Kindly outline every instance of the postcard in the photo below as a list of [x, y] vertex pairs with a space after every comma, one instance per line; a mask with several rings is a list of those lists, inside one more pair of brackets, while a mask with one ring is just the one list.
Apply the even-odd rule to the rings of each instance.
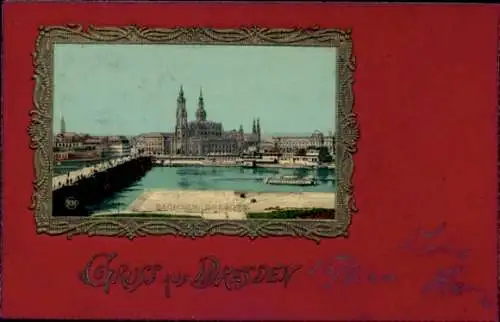
[[[121, 235], [126, 225], [139, 228], [161, 222], [166, 228], [155, 228], [154, 234], [208, 234], [216, 225], [220, 234], [241, 234], [235, 227], [244, 226], [248, 235], [253, 236], [270, 227], [266, 234], [293, 235], [306, 238], [333, 237], [346, 233], [353, 205], [350, 183], [354, 153], [359, 135], [356, 119], [352, 111], [352, 43], [349, 33], [341, 30], [244, 28], [238, 29], [183, 29], [141, 28], [137, 26], [83, 29], [76, 27], [47, 27], [40, 32], [35, 60], [37, 117], [33, 118], [29, 133], [36, 146], [38, 177], [34, 185], [35, 214], [39, 231], [60, 232], [62, 226], [70, 236], [76, 227], [91, 234]], [[188, 231], [167, 229], [170, 225], [184, 223]], [[293, 228], [307, 227], [307, 235]], [[119, 37], [120, 44], [109, 43]], [[38, 119], [43, 113], [45, 122]], [[98, 225], [104, 219], [106, 226]]]
[[2, 113], [0, 315], [9, 318], [51, 318], [181, 320], [300, 320], [497, 321], [497, 200], [498, 74], [498, 13], [493, 6], [366, 6], [317, 3], [80, 3], [12, 2], [5, 4]]

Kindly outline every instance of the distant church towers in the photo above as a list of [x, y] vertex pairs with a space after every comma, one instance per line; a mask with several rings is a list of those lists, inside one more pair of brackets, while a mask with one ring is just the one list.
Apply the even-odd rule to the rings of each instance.
[[260, 141], [261, 132], [260, 123], [260, 119], [258, 118], [253, 120], [252, 130], [252, 134], [254, 134], [258, 136]]
[[62, 134], [66, 133], [66, 125], [64, 117], [61, 111], [60, 118], [60, 133]]
[[259, 151], [261, 139], [260, 119], [258, 118], [253, 120], [252, 130], [252, 134], [256, 137], [257, 148]]
[[174, 146], [175, 152], [180, 154], [184, 153], [186, 147], [187, 141], [187, 135], [188, 125], [186, 105], [186, 100], [184, 96], [184, 92], [181, 84], [177, 99], [176, 121], [175, 132], [175, 139]]
[[258, 142], [260, 142], [261, 138], [261, 131], [260, 124], [260, 120], [261, 119], [257, 118], [256, 129], [256, 133], [258, 138]]
[[207, 114], [205, 109], [204, 108], [204, 102], [202, 90], [200, 87], [200, 91], [198, 103], [198, 108], [196, 112], [196, 120], [199, 121], [206, 121]]
[[206, 153], [234, 153], [236, 149], [240, 151], [247, 147], [259, 147], [261, 136], [260, 120], [254, 117], [251, 135], [246, 135], [241, 124], [238, 130], [235, 129], [225, 132], [221, 123], [217, 122], [207, 121], [207, 111], [205, 108], [205, 100], [203, 94], [203, 90], [200, 88], [197, 107], [195, 114], [195, 120], [188, 121], [187, 104], [183, 87], [181, 84], [177, 97], [177, 102], [175, 128], [169, 149], [171, 154], [186, 155], [203, 155]]

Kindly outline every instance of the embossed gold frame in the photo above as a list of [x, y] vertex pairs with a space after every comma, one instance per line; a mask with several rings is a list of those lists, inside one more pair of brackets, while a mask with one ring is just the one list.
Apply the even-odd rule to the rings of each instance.
[[[353, 73], [355, 68], [350, 31], [314, 28], [306, 29], [272, 29], [255, 27], [235, 29], [187, 28], [166, 29], [133, 26], [117, 27], [90, 27], [86, 29], [77, 25], [40, 27], [34, 55], [35, 82], [34, 97], [34, 108], [31, 112], [31, 122], [29, 130], [34, 157], [35, 179], [33, 185], [32, 203], [37, 233], [52, 235], [65, 235], [69, 238], [75, 235], [92, 235], [134, 238], [140, 236], [176, 235], [194, 238], [213, 235], [247, 236], [251, 238], [270, 236], [290, 236], [306, 238], [319, 242], [320, 238], [346, 236], [353, 212], [357, 211], [355, 204], [352, 182], [354, 167], [353, 153], [356, 152], [359, 135], [359, 129], [356, 115], [353, 111]], [[238, 220], [172, 219], [146, 216], [106, 218], [97, 216], [91, 217], [52, 217], [52, 180], [51, 171], [52, 167], [53, 69], [54, 43], [73, 44], [95, 44], [99, 43], [142, 44], [269, 45], [335, 47], [337, 51], [337, 76], [336, 123], [336, 170], [337, 182], [335, 215], [333, 219], [311, 220], [257, 219]]]

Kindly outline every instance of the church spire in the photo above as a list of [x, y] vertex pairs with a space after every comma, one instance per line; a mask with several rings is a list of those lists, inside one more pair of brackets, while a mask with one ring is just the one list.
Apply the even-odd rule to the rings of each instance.
[[63, 134], [66, 132], [66, 125], [64, 117], [62, 111], [60, 114], [60, 133]]
[[206, 111], [204, 108], [204, 101], [203, 97], [202, 88], [200, 88], [200, 91], [198, 104], [198, 108], [196, 112], [196, 117], [197, 121], [206, 121]]
[[256, 122], [255, 117], [253, 120], [252, 130], [252, 134], [256, 134], [257, 133]]
[[259, 136], [261, 133], [260, 122], [260, 118], [257, 118], [256, 128], [256, 132]]
[[178, 94], [177, 103], [177, 111], [176, 109], [177, 124], [185, 123], [188, 121], [187, 120], [186, 100], [184, 94], [183, 87], [181, 84], [180, 89]]
[[243, 125], [240, 124], [239, 128], [238, 133], [241, 139], [244, 137], [244, 132]]
[[185, 99], [184, 94], [183, 87], [181, 84], [177, 100], [180, 103], [185, 103]]
[[198, 104], [199, 108], [203, 108], [202, 109], [204, 108], [204, 101], [202, 89], [200, 86], [200, 90]]

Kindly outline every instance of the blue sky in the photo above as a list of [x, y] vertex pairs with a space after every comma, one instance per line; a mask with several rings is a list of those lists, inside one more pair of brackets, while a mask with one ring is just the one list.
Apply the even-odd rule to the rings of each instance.
[[116, 134], [131, 135], [147, 132], [171, 132], [175, 125], [176, 100], [180, 85], [184, 87], [189, 120], [194, 119], [200, 91], [202, 87], [208, 120], [222, 122], [225, 130], [237, 129], [242, 123], [246, 133], [250, 132], [253, 118], [259, 117], [264, 135], [290, 134], [308, 134], [316, 130], [325, 132], [334, 131], [335, 103], [335, 49], [314, 47], [252, 46], [144, 45], [98, 44], [94, 45], [58, 44], [55, 48], [54, 71], [54, 130], [58, 132], [60, 115], [64, 115], [67, 131], [104, 135]]

